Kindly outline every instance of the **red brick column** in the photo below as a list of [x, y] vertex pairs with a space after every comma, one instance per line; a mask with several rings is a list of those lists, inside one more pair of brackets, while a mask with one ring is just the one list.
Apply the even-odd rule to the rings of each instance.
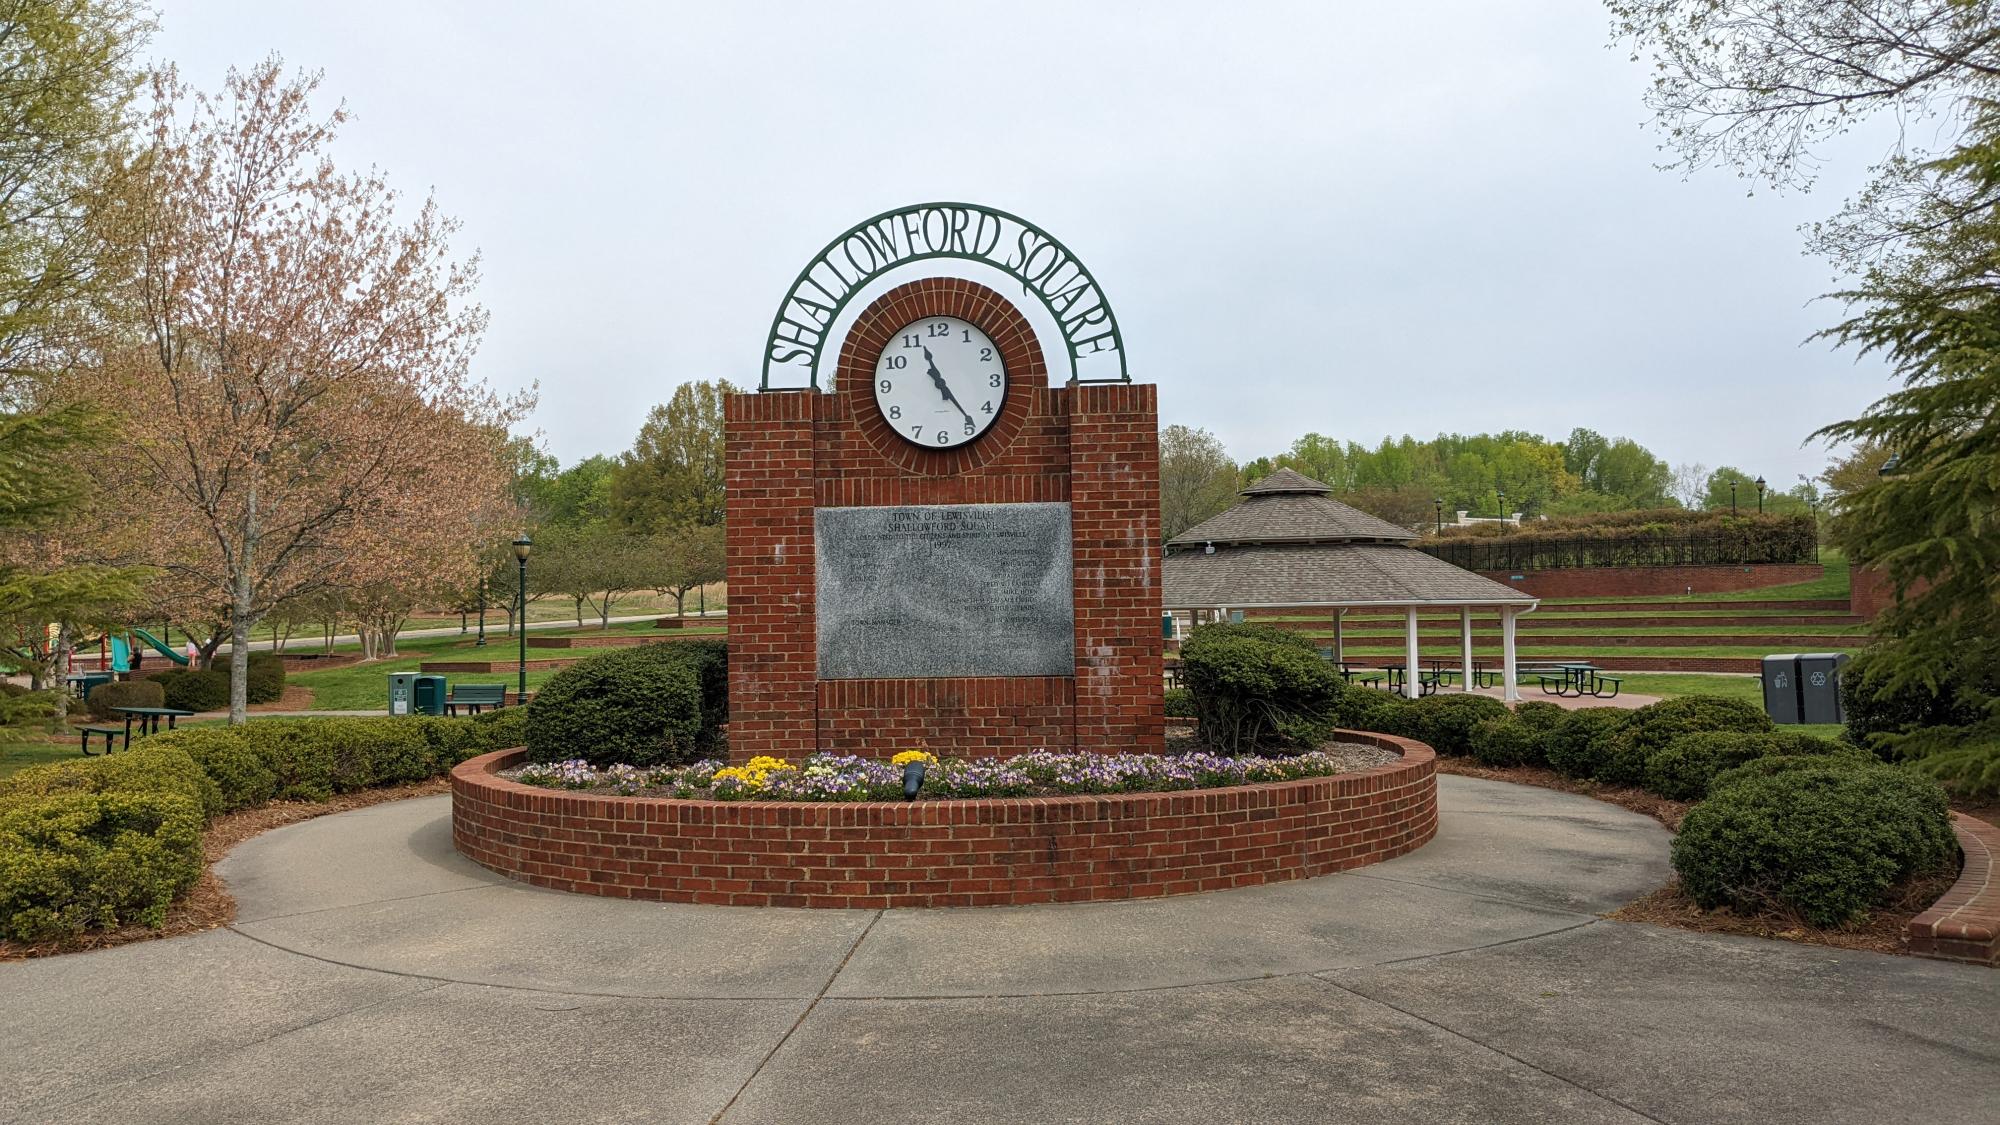
[[1075, 720], [1077, 749], [1102, 752], [1155, 752], [1164, 746], [1161, 562], [1157, 388], [1149, 384], [1078, 384], [1070, 386], [1070, 472], [1074, 561], [1073, 597], [1076, 646]]
[[741, 759], [758, 753], [796, 758], [814, 752], [816, 716], [816, 654], [814, 500], [814, 412], [819, 393], [733, 393], [725, 399], [726, 571], [730, 589], [729, 638], [730, 735], [733, 755]]

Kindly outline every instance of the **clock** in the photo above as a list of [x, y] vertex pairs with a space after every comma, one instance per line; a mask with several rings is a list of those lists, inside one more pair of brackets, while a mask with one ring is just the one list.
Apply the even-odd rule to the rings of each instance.
[[881, 414], [899, 436], [914, 444], [931, 449], [950, 449], [970, 443], [985, 433], [999, 417], [1007, 389], [1006, 372], [997, 346], [980, 328], [961, 318], [942, 316], [915, 320], [895, 333], [881, 353], [874, 372], [874, 395]]

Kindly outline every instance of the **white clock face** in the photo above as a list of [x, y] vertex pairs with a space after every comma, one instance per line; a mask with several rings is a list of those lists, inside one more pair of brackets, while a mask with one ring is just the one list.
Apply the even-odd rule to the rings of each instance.
[[902, 438], [925, 448], [952, 448], [973, 441], [991, 427], [1000, 414], [1006, 390], [1006, 375], [997, 346], [976, 326], [955, 317], [929, 317], [908, 324], [894, 335], [878, 360], [874, 374], [874, 394], [883, 416]]

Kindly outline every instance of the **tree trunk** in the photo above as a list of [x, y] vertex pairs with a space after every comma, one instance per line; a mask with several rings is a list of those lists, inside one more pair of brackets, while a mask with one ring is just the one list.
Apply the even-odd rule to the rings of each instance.
[[674, 594], [676, 601], [676, 617], [680, 617], [684, 616], [684, 601], [686, 588], [681, 588], [676, 590]]
[[579, 628], [584, 625], [583, 609], [584, 597], [580, 596], [574, 597], [575, 605], [575, 613], [576, 623]]

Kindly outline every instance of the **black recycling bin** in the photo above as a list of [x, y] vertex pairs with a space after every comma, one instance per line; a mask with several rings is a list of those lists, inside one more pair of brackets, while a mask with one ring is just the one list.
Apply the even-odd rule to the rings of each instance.
[[1801, 654], [1798, 658], [1798, 680], [1801, 699], [1801, 722], [1811, 724], [1831, 724], [1844, 723], [1844, 714], [1839, 687], [1839, 679], [1843, 666], [1849, 661], [1849, 654], [1843, 653]]
[[416, 714], [440, 716], [444, 714], [447, 688], [447, 678], [441, 675], [420, 675], [415, 677], [413, 696], [414, 710]]
[[1798, 724], [1802, 722], [1802, 706], [1798, 686], [1798, 668], [1799, 654], [1776, 654], [1763, 657], [1761, 667], [1764, 704], [1768, 716], [1777, 724]]

